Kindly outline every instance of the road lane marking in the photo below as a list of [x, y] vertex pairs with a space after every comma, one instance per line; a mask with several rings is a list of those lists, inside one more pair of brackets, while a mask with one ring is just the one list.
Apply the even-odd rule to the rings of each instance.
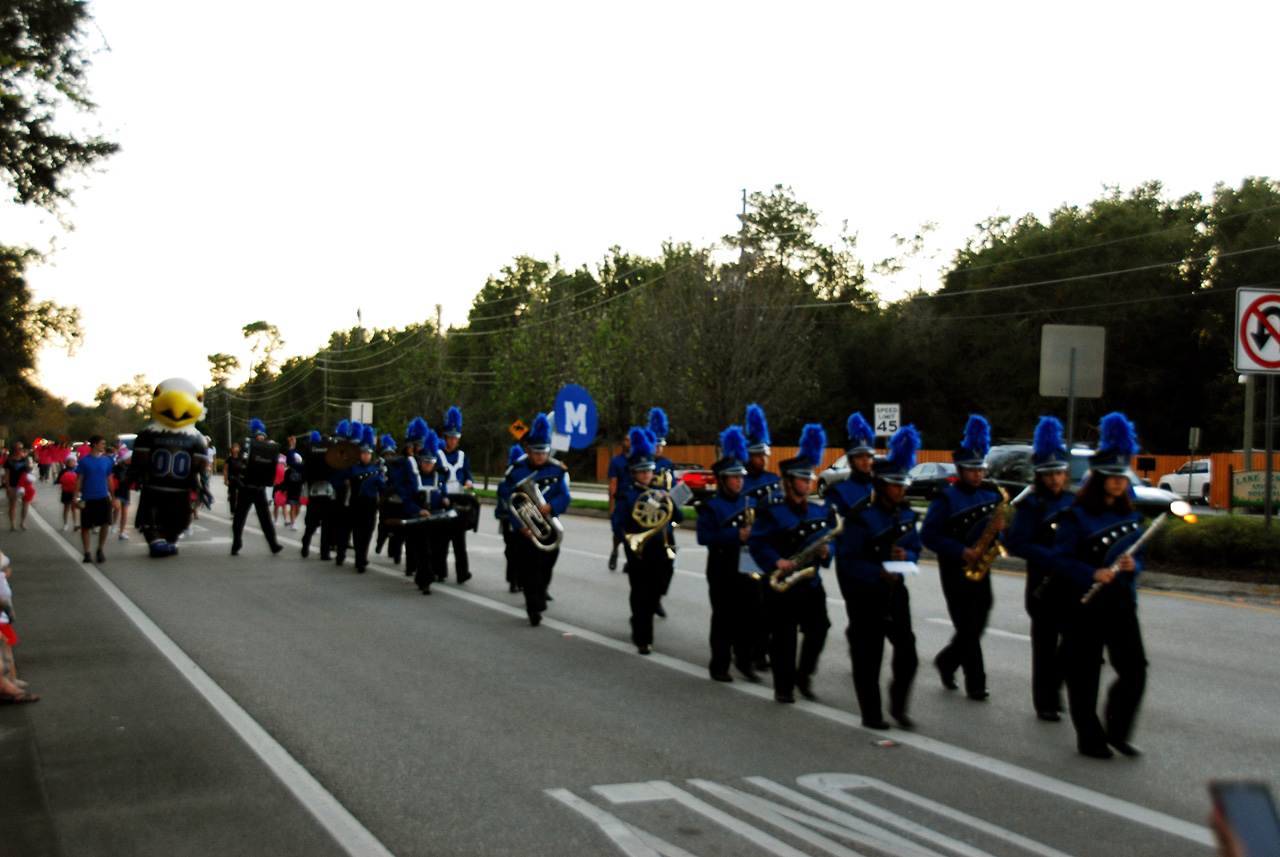
[[[989, 627], [984, 630], [986, 634], [1029, 642], [1032, 638], [1028, 635]], [[929, 623], [943, 625], [949, 627], [954, 627], [950, 619], [939, 617], [931, 617], [924, 620]]]
[[[1164, 831], [1196, 843], [1213, 847], [1215, 840], [1208, 828], [1122, 799], [1070, 783], [1038, 772], [912, 732], [896, 729], [885, 732], [864, 729], [857, 715], [819, 703], [801, 699], [788, 707], [871, 736], [882, 737], [889, 735], [898, 743], [928, 754], [979, 770], [1125, 819]], [[656, 652], [648, 656], [639, 656], [632, 644], [556, 619], [543, 616], [542, 625], [557, 632], [571, 634], [587, 642], [640, 659], [645, 662], [711, 682], [705, 667]], [[521, 619], [527, 616], [524, 609], [457, 587], [435, 587], [433, 591]], [[774, 705], [771, 687], [743, 682], [728, 684], [714, 683], [724, 691], [750, 695]], [[369, 570], [403, 580], [403, 570], [371, 561]], [[576, 550], [590, 556], [605, 556]]]
[[116, 605], [133, 624], [199, 693], [331, 836], [341, 848], [353, 857], [394, 857], [390, 851], [340, 803], [260, 725], [154, 622], [94, 565], [81, 563], [81, 553], [47, 523], [37, 510], [33, 510], [36, 522]]

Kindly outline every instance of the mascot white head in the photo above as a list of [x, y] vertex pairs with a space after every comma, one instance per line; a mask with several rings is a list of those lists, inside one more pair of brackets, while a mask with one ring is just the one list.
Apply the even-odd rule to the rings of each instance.
[[204, 415], [203, 392], [188, 380], [180, 378], [170, 378], [158, 384], [154, 391], [151, 409], [154, 420], [162, 427], [171, 430], [181, 430], [193, 426]]

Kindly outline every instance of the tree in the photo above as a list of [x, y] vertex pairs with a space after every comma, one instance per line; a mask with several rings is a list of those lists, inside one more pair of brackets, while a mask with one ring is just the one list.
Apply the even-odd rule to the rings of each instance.
[[207, 360], [211, 364], [210, 375], [214, 386], [226, 387], [229, 380], [240, 368], [240, 360], [232, 355], [221, 352], [207, 356]]
[[33, 301], [25, 276], [26, 265], [37, 256], [33, 251], [0, 246], [0, 364], [7, 370], [0, 374], [0, 407], [9, 412], [17, 411], [36, 399], [34, 385], [29, 381], [39, 350], [46, 345], [61, 343], [71, 353], [83, 340], [79, 309], [60, 305], [52, 301]]
[[[271, 375], [278, 364], [273, 355], [285, 344], [277, 326], [261, 320], [245, 325], [242, 330], [244, 338], [251, 340], [251, 350], [250, 369], [255, 377]], [[261, 353], [261, 359], [257, 358]]]
[[0, 170], [21, 204], [35, 204], [52, 211], [67, 197], [66, 178], [90, 167], [116, 151], [119, 145], [97, 136], [66, 131], [65, 107], [87, 112], [94, 110], [87, 84], [88, 60], [82, 43], [90, 17], [87, 3], [80, 0], [9, 0], [0, 9]]

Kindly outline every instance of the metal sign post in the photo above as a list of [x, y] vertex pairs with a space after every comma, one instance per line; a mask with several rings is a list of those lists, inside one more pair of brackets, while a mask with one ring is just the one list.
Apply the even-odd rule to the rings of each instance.
[[1102, 394], [1105, 351], [1105, 328], [1096, 326], [1068, 325], [1044, 325], [1042, 329], [1040, 395], [1047, 397], [1067, 397], [1066, 443], [1069, 447], [1074, 438], [1075, 402], [1077, 398], [1099, 398]]

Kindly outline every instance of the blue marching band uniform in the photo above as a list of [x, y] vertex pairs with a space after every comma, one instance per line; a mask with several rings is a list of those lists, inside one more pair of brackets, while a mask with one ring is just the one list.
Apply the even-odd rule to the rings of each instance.
[[[743, 427], [731, 426], [721, 434], [715, 493], [697, 503], [697, 542], [707, 548], [706, 575], [711, 610], [709, 675], [716, 681], [732, 682], [731, 665], [749, 681], [760, 682], [759, 670], [772, 668], [775, 700], [794, 703], [794, 691], [814, 699], [813, 680], [830, 625], [821, 570], [833, 564], [848, 616], [847, 632], [854, 688], [865, 727], [886, 729], [880, 683], [886, 640], [892, 647], [887, 713], [904, 729], [914, 725], [906, 710], [918, 664], [907, 583], [925, 546], [933, 550], [955, 635], [933, 660], [947, 689], [957, 689], [955, 674], [962, 670], [969, 697], [988, 698], [981, 642], [993, 601], [989, 574], [966, 575], [966, 556], [990, 526], [1027, 566], [1025, 605], [1032, 628], [1032, 701], [1037, 717], [1059, 721], [1064, 684], [1080, 753], [1097, 758], [1140, 752], [1129, 740], [1145, 688], [1147, 662], [1137, 612], [1136, 576], [1142, 571], [1142, 551], [1130, 552], [1143, 527], [1131, 501], [1129, 460], [1137, 451], [1136, 432], [1123, 413], [1107, 414], [1088, 480], [1076, 496], [1064, 490], [1069, 460], [1057, 419], [1041, 417], [1033, 445], [1034, 483], [1014, 501], [1012, 526], [994, 525], [1003, 500], [983, 479], [991, 428], [981, 416], [970, 416], [961, 447], [952, 454], [961, 478], [934, 498], [917, 533], [917, 514], [902, 497], [921, 442], [913, 426], [902, 427], [890, 440], [886, 458], [875, 455], [873, 430], [857, 412], [847, 422], [850, 477], [828, 488], [821, 503], [809, 496], [827, 441], [821, 425], [805, 425], [798, 455], [779, 464], [780, 476], [767, 471], [770, 437], [764, 411], [750, 404]], [[448, 546], [453, 544], [459, 584], [471, 577], [450, 500], [473, 482], [464, 452], [446, 449], [424, 420], [415, 418], [399, 450], [389, 434], [376, 441], [372, 428], [342, 422], [330, 439], [314, 431], [298, 457], [309, 497], [302, 556], [320, 529], [321, 555], [336, 554], [340, 565], [350, 537], [357, 572], [365, 572], [374, 530], [398, 563], [402, 541], [406, 572], [426, 595], [445, 574]], [[647, 426], [630, 429], [625, 468], [609, 465], [619, 487], [610, 519], [613, 538], [625, 547], [633, 641], [641, 655], [652, 652], [655, 616], [674, 572], [674, 528], [684, 517], [670, 497], [674, 465], [660, 454], [669, 425], [664, 411], [654, 407]], [[494, 513], [504, 539], [508, 590], [523, 593], [530, 624], [540, 625], [563, 531], [557, 518], [570, 506], [569, 473], [550, 453], [550, 423], [538, 413], [524, 446], [511, 446]], [[255, 418], [242, 457], [228, 468], [236, 485], [233, 554], [242, 550], [241, 530], [253, 505], [273, 553], [280, 551], [264, 501], [279, 450]], [[149, 524], [148, 539], [165, 552], [184, 522], [178, 518]], [[1100, 719], [1097, 708], [1103, 652], [1117, 673]], [[329, 451], [341, 441], [358, 446], [358, 462], [336, 469]], [[447, 437], [461, 437], [461, 412], [451, 407], [445, 421]], [[139, 436], [142, 465], [155, 456], [149, 433]], [[145, 488], [165, 487], [153, 478]]]

